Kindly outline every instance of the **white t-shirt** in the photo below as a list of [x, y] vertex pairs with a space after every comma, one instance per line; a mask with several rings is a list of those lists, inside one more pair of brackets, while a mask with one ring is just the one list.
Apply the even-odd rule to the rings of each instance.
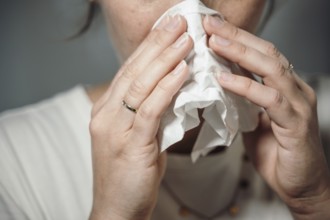
[[[0, 117], [0, 201], [0, 219], [28, 219], [35, 220], [58, 219], [87, 219], [92, 205], [92, 175], [90, 138], [88, 128], [90, 117], [91, 104], [82, 87], [76, 87], [70, 91], [59, 95], [51, 99], [19, 109], [5, 112]], [[10, 218], [2, 216], [7, 214]]]
[[[42, 102], [22, 108], [5, 112], [0, 115], [0, 220], [12, 219], [19, 220], [24, 219], [39, 220], [58, 219], [63, 220], [88, 219], [92, 204], [92, 172], [90, 134], [88, 129], [92, 105], [82, 85]], [[243, 150], [241, 140], [238, 136], [232, 146], [222, 153], [214, 154], [198, 160], [196, 164], [192, 164], [189, 155], [185, 156], [173, 154], [168, 154], [168, 165], [164, 180], [165, 184], [161, 185], [157, 204], [153, 214], [153, 220], [184, 220], [211, 219], [215, 220], [226, 219], [243, 219], [284, 220], [292, 218], [287, 208], [271, 191], [256, 173], [248, 162], [242, 161]], [[238, 211], [235, 216], [228, 213], [229, 202], [234, 202], [237, 206], [232, 213]], [[184, 211], [181, 206], [187, 206], [190, 211]], [[213, 214], [215, 218], [205, 218]]]

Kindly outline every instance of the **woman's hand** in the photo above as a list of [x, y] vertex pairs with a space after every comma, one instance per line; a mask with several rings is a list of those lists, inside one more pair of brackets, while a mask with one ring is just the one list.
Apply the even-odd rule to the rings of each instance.
[[249, 100], [265, 109], [260, 118], [260, 123], [256, 131], [246, 134], [244, 138], [247, 151], [260, 174], [287, 204], [296, 218], [303, 219], [330, 219], [330, 182], [329, 173], [320, 140], [316, 107], [316, 97], [314, 91], [295, 74], [286, 58], [270, 43], [218, 19], [208, 16], [204, 20], [204, 27], [210, 36], [209, 45], [218, 55], [238, 64], [243, 68], [260, 76], [264, 84], [259, 83], [247, 77], [225, 73], [219, 76], [219, 82], [222, 87]]
[[[191, 39], [186, 33], [186, 23], [182, 17], [177, 16], [164, 19], [159, 26], [150, 33], [119, 71], [108, 90], [93, 107], [90, 131], [92, 138], [92, 149], [94, 184], [94, 198], [93, 207], [90, 219], [149, 219], [156, 202], [157, 194], [161, 179], [164, 173], [166, 162], [165, 153], [159, 154], [159, 149], [156, 137], [161, 116], [168, 107], [173, 97], [188, 77], [188, 68], [183, 60], [191, 50], [193, 44]], [[127, 105], [138, 111], [131, 111]], [[124, 99], [126, 106], [122, 104]]]

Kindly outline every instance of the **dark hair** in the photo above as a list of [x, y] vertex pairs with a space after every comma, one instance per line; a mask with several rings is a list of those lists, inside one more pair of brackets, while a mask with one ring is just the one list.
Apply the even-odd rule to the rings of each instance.
[[88, 7], [88, 9], [86, 19], [83, 24], [77, 32], [72, 36], [68, 39], [73, 39], [78, 37], [84, 34], [88, 31], [91, 26], [96, 15], [98, 10], [98, 3], [97, 5], [96, 1], [90, 1]]
[[275, 0], [268, 0], [268, 4], [265, 6], [267, 6], [264, 17], [263, 18], [260, 24], [259, 23], [259, 28], [258, 33], [260, 33], [264, 28], [266, 24], [270, 18], [274, 11], [275, 5]]

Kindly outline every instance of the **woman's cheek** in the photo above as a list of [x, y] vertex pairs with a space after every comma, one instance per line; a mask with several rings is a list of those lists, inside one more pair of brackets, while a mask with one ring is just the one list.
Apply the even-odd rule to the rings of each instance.
[[130, 13], [126, 14], [128, 16], [120, 17], [120, 20], [115, 23], [111, 23], [109, 28], [110, 30], [110, 35], [117, 50], [120, 60], [123, 61], [127, 59], [130, 55], [141, 43], [146, 37], [148, 35], [154, 24], [163, 13], [165, 9], [160, 11], [162, 12], [153, 11], [149, 13], [145, 11], [142, 12], [135, 10]]
[[125, 14], [128, 16], [116, 16], [113, 14], [108, 17], [106, 22], [108, 27], [110, 38], [118, 54], [118, 56], [121, 62], [126, 60], [129, 56], [135, 49], [144, 39], [147, 35], [152, 26], [151, 22], [145, 22], [147, 18], [140, 16], [134, 16], [134, 14]]
[[230, 0], [216, 1], [206, 0], [206, 5], [211, 8], [219, 12], [224, 15], [225, 19], [236, 26], [241, 28], [250, 32], [254, 32], [259, 22], [265, 6], [265, 0], [246, 0], [242, 1]]

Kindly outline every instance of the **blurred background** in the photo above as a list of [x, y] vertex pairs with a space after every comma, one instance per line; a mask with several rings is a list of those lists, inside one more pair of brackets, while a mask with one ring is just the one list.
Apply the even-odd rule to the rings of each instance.
[[[112, 47], [109, 41], [101, 13], [96, 17], [90, 30], [85, 34], [73, 40], [67, 39], [78, 31], [86, 19], [88, 5], [86, 0], [12, 0], [10, 1], [2, 1], [0, 9], [0, 25], [1, 29], [0, 40], [0, 112], [4, 110], [17, 107], [46, 98], [60, 91], [68, 89], [77, 84], [95, 84], [111, 78], [118, 68], [118, 64]], [[266, 26], [261, 33], [262, 37], [275, 43], [282, 52], [288, 57], [298, 70], [311, 74], [322, 73], [330, 73], [329, 53], [330, 49], [330, 0], [275, 0], [275, 10]]]
[[110, 44], [101, 14], [97, 15], [89, 31], [75, 39], [69, 40], [82, 26], [87, 18], [88, 0], [11, 0], [9, 1], [1, 1], [0, 14], [0, 25], [1, 29], [0, 42], [0, 111], [34, 102], [48, 97], [60, 91], [68, 89], [77, 84], [94, 84], [111, 78], [118, 68], [117, 60]]

